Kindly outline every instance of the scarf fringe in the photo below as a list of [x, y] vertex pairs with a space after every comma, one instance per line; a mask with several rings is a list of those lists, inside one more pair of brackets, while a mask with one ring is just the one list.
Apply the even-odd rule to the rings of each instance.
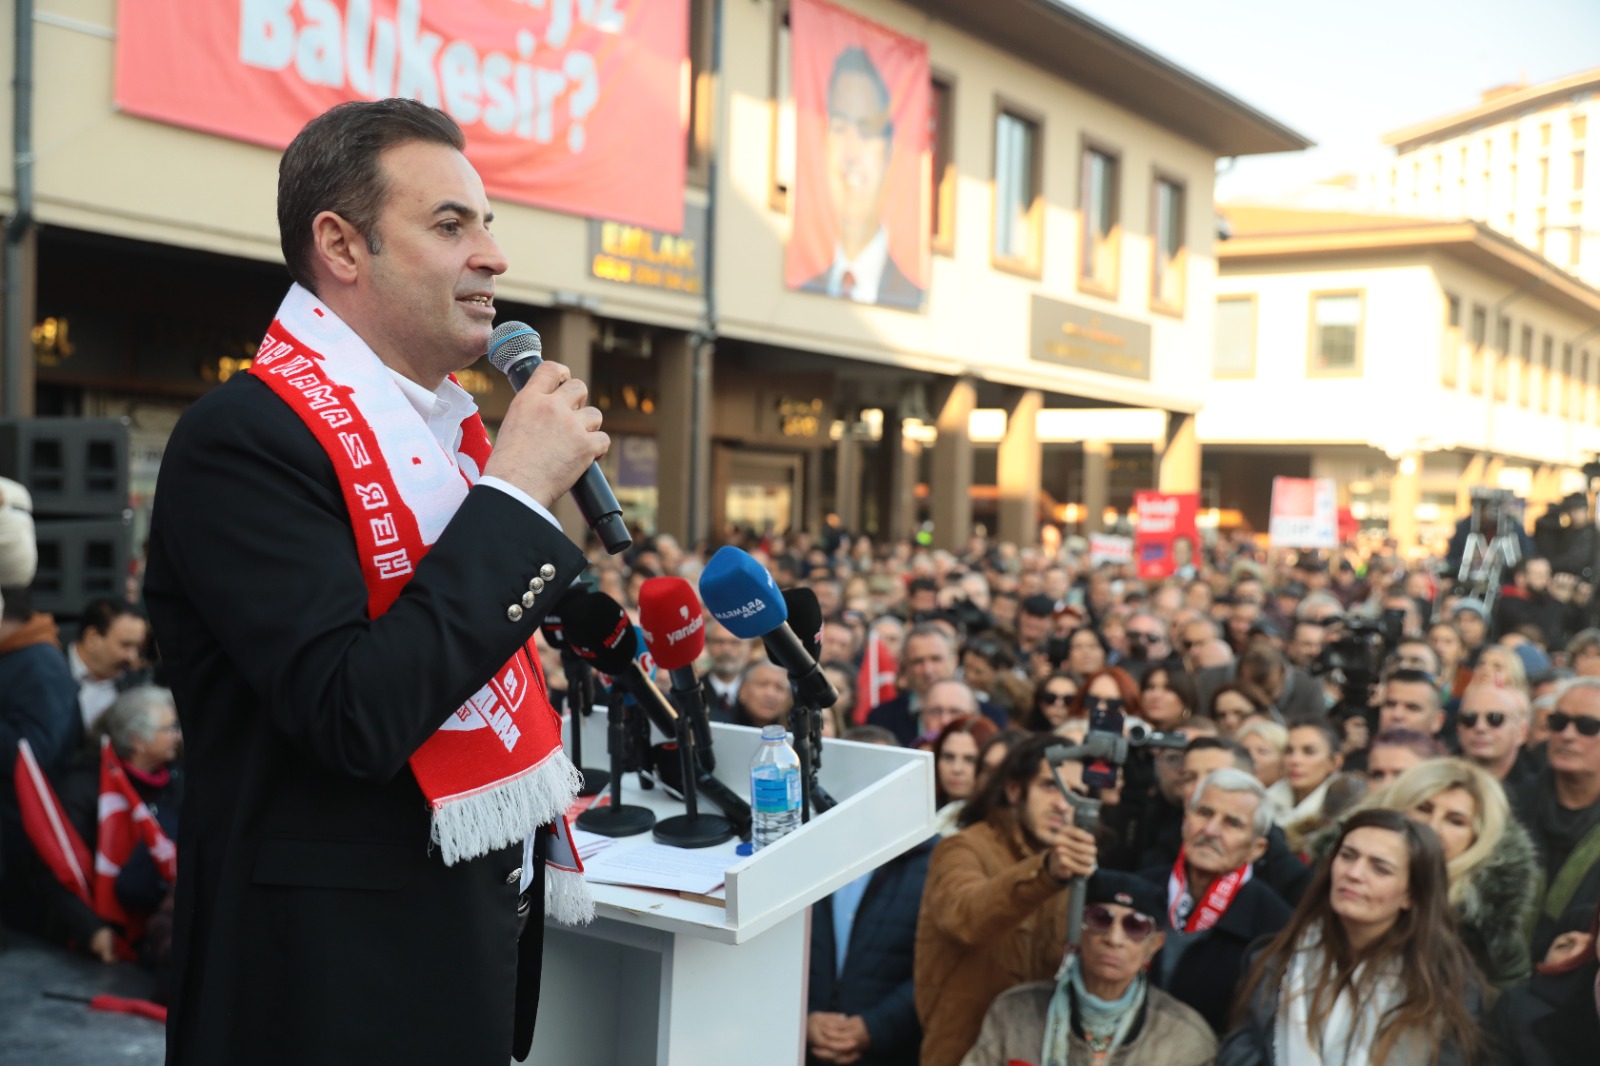
[[466, 797], [447, 801], [434, 807], [431, 831], [432, 842], [439, 847], [446, 866], [480, 857], [490, 851], [519, 843], [532, 835], [537, 828], [561, 818], [575, 800], [582, 785], [582, 776], [563, 750], [558, 748], [541, 764], [515, 779]]
[[564, 925], [573, 926], [589, 924], [595, 918], [595, 906], [589, 884], [582, 874], [566, 870], [547, 864], [545, 870], [545, 914]]

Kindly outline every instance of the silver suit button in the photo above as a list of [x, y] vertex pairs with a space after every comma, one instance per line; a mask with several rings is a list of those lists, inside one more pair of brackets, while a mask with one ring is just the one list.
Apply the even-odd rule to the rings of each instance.
[[553, 580], [556, 576], [556, 568], [551, 564], [547, 563], [540, 567], [539, 575], [546, 581]]
[[522, 872], [520, 868], [509, 871], [505, 883], [509, 885], [518, 883]]
[[528, 588], [534, 594], [540, 593], [544, 590], [545, 584], [545, 579], [539, 577], [535, 577], [530, 580]]
[[531, 609], [535, 606], [536, 596], [534, 592], [528, 592], [523, 595], [521, 601], [522, 608]]
[[508, 619], [513, 622], [519, 622], [523, 616], [523, 608], [517, 604], [512, 604], [507, 608], [506, 613]]

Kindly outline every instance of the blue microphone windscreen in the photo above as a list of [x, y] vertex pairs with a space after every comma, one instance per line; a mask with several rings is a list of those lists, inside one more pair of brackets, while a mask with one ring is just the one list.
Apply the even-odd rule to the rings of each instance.
[[747, 553], [733, 546], [724, 546], [712, 557], [701, 574], [699, 585], [702, 600], [717, 621], [740, 639], [759, 638], [787, 622], [787, 609], [782, 596], [768, 571]]

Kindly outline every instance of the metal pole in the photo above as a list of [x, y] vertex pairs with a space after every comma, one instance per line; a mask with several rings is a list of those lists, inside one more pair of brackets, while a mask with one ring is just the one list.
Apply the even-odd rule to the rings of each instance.
[[24, 245], [34, 225], [33, 151], [32, 128], [34, 3], [30, 0], [16, 0], [14, 38], [13, 120], [13, 151], [15, 206], [4, 232], [3, 269], [4, 358], [0, 374], [0, 386], [3, 390], [3, 409], [6, 417], [20, 417], [25, 411], [22, 394], [25, 360], [31, 350], [31, 322], [26, 320], [23, 277]]

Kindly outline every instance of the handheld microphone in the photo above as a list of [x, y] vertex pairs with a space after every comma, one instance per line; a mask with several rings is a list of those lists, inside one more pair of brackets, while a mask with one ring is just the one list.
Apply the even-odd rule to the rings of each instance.
[[616, 600], [603, 593], [593, 593], [579, 601], [564, 622], [568, 639], [578, 654], [621, 684], [645, 712], [655, 726], [668, 738], [676, 736], [677, 714], [639, 662], [638, 634], [622, 607]]
[[[601, 541], [608, 553], [615, 555], [627, 550], [632, 544], [618, 501], [597, 463], [592, 463], [570, 491], [586, 523]], [[514, 391], [520, 391], [542, 362], [542, 343], [538, 333], [524, 323], [509, 320], [493, 330], [488, 352], [489, 361], [508, 378]]]
[[654, 577], [643, 582], [639, 592], [639, 618], [645, 641], [656, 662], [669, 671], [673, 699], [684, 712], [692, 729], [700, 763], [707, 771], [715, 768], [711, 734], [701, 685], [692, 665], [703, 651], [705, 643], [704, 612], [691, 583], [678, 577]]
[[787, 670], [798, 701], [812, 707], [832, 707], [838, 695], [817, 666], [816, 660], [788, 623], [788, 609], [770, 574], [748, 554], [732, 546], [724, 546], [708, 562], [700, 578], [700, 590], [711, 613], [724, 626], [741, 639], [762, 638], [770, 660]]

